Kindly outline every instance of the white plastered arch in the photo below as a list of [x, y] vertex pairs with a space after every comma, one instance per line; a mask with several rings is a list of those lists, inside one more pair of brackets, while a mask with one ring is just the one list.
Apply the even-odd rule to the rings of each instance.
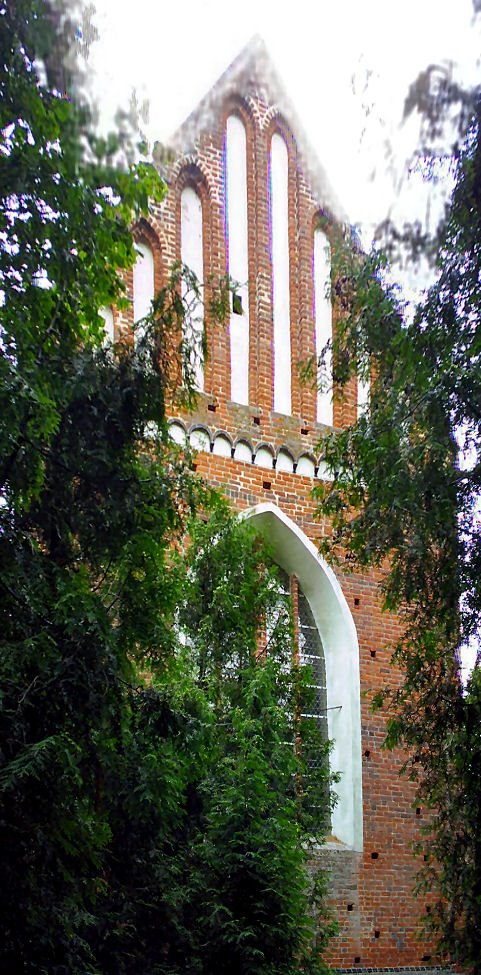
[[300, 586], [308, 600], [324, 646], [327, 684], [328, 732], [333, 745], [330, 761], [332, 770], [341, 772], [341, 779], [335, 788], [338, 800], [332, 814], [332, 831], [335, 838], [348, 848], [361, 852], [363, 839], [359, 656], [358, 638], [352, 616], [336, 576], [301, 529], [281, 510], [272, 503], [261, 503], [243, 512], [242, 517], [254, 522], [267, 538], [272, 548], [275, 559], [286, 572], [297, 576]]

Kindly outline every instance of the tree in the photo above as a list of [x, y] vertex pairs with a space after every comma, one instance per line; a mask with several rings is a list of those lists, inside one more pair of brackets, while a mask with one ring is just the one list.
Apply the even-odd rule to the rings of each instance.
[[[259, 663], [259, 618], [279, 603], [279, 590], [262, 541], [218, 503], [209, 521], [192, 520], [188, 555], [179, 559], [181, 594], [175, 617], [183, 648], [156, 674], [150, 687], [136, 690], [134, 706], [142, 736], [154, 733], [155, 749], [150, 738], [150, 765], [138, 759], [138, 741], [114, 812], [120, 824], [112, 857], [113, 879], [108, 892], [109, 930], [102, 952], [102, 972], [118, 971], [119, 959], [124, 957], [127, 972], [140, 951], [124, 921], [125, 904], [130, 902], [136, 929], [143, 933], [151, 971], [211, 973], [228, 964], [232, 972], [291, 972], [324, 970], [320, 958], [333, 924], [324, 919], [319, 925], [325, 879], [322, 871], [305, 871], [306, 847], [323, 835], [325, 823], [319, 814], [314, 828], [312, 818], [299, 812], [299, 780], [306, 764], [294, 749], [296, 702], [303, 689], [300, 673], [292, 674], [289, 609], [285, 605], [271, 639], [268, 656]], [[317, 775], [325, 791], [327, 762]], [[318, 742], [320, 756], [327, 748]], [[305, 729], [313, 739], [315, 729]]]
[[323, 440], [325, 460], [335, 475], [333, 482], [317, 488], [320, 510], [332, 518], [333, 536], [323, 542], [324, 550], [357, 566], [376, 565], [384, 573], [384, 609], [398, 611], [405, 631], [393, 651], [393, 660], [401, 664], [404, 675], [402, 685], [379, 695], [374, 706], [388, 705], [387, 747], [401, 744], [407, 748], [406, 771], [416, 783], [418, 801], [428, 808], [431, 816], [420, 848], [426, 860], [418, 888], [438, 895], [427, 920], [438, 936], [441, 954], [481, 972], [481, 851], [478, 825], [481, 799], [480, 756], [480, 652], [466, 687], [462, 687], [459, 670], [461, 647], [474, 640], [479, 644], [481, 606], [479, 520], [481, 394], [480, 379], [481, 328], [479, 290], [481, 250], [481, 119], [479, 97], [475, 97], [469, 123], [454, 153], [455, 189], [439, 237], [436, 280], [410, 321], [379, 254], [362, 255], [356, 247], [340, 247], [335, 281], [340, 321], [334, 344], [337, 378], [341, 388], [356, 373], [370, 382], [370, 407], [354, 427]]
[[[186, 312], [176, 279], [158, 295], [135, 343], [105, 344], [100, 307], [127, 301], [120, 272], [135, 261], [131, 225], [165, 189], [154, 170], [144, 164], [122, 169], [111, 164], [120, 142], [95, 140], [85, 102], [61, 94], [70, 77], [58, 59], [72, 22], [48, 3], [3, 0], [1, 44], [0, 314], [0, 519], [1, 655], [0, 743], [1, 959], [6, 972], [80, 973], [214, 971], [221, 951], [235, 972], [321, 971], [321, 952], [330, 925], [316, 923], [322, 881], [305, 868], [314, 825], [300, 786], [306, 763], [296, 747], [293, 720], [303, 678], [288, 665], [291, 642], [288, 613], [279, 621], [267, 661], [255, 666], [258, 635], [266, 612], [279, 598], [266, 552], [243, 525], [236, 523], [190, 471], [190, 458], [169, 439], [166, 415], [172, 362], [178, 358]], [[325, 796], [327, 765], [319, 770], [319, 789]], [[212, 510], [207, 526], [194, 519]]]

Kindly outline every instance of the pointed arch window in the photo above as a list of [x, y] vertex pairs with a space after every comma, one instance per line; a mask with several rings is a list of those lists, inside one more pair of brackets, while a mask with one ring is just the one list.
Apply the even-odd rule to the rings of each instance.
[[358, 376], [357, 383], [357, 417], [358, 419], [365, 415], [369, 411], [370, 395], [370, 383], [368, 379], [364, 379]]
[[270, 154], [270, 191], [273, 323], [274, 365], [274, 388], [273, 405], [275, 411], [285, 414], [291, 414], [291, 351], [290, 318], [289, 237], [288, 179], [289, 167], [287, 147], [281, 135], [276, 132], [272, 135]]
[[[332, 745], [329, 761], [332, 770], [341, 776], [334, 789], [338, 800], [331, 813], [331, 830], [333, 837], [347, 848], [361, 851], [363, 844], [361, 734], [359, 659], [359, 645], [353, 618], [338, 581], [333, 572], [320, 557], [314, 544], [290, 518], [272, 503], [266, 502], [249, 509], [244, 516], [253, 522], [267, 536], [276, 563], [284, 570], [289, 580], [295, 575], [301, 597], [297, 611], [292, 613], [299, 632], [299, 643], [306, 663], [310, 663], [314, 678], [316, 708], [319, 720], [324, 722], [325, 733]], [[321, 646], [324, 667], [318, 662]], [[312, 639], [316, 629], [319, 641], [314, 640], [314, 653]]]
[[248, 282], [248, 210], [247, 187], [247, 138], [244, 124], [238, 115], [232, 114], [227, 118], [225, 143], [226, 228], [229, 276], [240, 285], [232, 297], [230, 321], [231, 395], [232, 401], [248, 405], [249, 400], [249, 305]]
[[317, 386], [317, 421], [329, 426], [333, 425], [332, 366], [332, 313], [331, 290], [331, 252], [329, 240], [324, 232], [320, 229], [316, 229], [314, 233], [314, 247], [313, 260], [314, 282], [315, 322], [315, 335], [316, 355], [318, 363]]
[[[135, 244], [137, 255], [133, 270], [133, 312], [134, 326], [150, 313], [155, 293], [155, 275], [154, 256], [150, 245], [143, 240]], [[136, 341], [143, 335], [143, 328], [137, 328], [135, 332]]]
[[99, 311], [99, 314], [104, 322], [105, 337], [103, 342], [111, 344], [114, 342], [115, 336], [114, 317], [112, 308], [109, 306], [102, 306]]
[[[182, 190], [181, 199], [181, 260], [196, 277], [198, 286], [203, 287], [204, 278], [203, 229], [202, 200], [192, 185], [188, 185]], [[200, 295], [193, 289], [185, 277], [182, 283], [182, 293], [186, 308], [186, 316], [184, 330], [184, 338], [189, 347], [190, 364], [196, 388], [200, 390], [204, 390], [204, 358], [203, 354], [204, 338], [204, 303]]]

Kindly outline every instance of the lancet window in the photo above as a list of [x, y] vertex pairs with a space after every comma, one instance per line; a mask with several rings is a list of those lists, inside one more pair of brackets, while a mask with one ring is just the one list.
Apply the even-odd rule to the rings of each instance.
[[182, 294], [185, 302], [186, 314], [184, 326], [184, 337], [190, 352], [190, 364], [196, 389], [204, 390], [203, 338], [204, 334], [204, 304], [202, 296], [202, 289], [204, 285], [203, 222], [202, 201], [193, 186], [189, 185], [182, 190], [181, 199], [181, 261], [195, 276], [197, 283], [197, 290], [185, 275], [182, 284]]
[[[147, 316], [150, 312], [155, 293], [155, 277], [154, 256], [150, 245], [143, 240], [135, 244], [137, 256], [133, 271], [133, 313], [134, 325]], [[135, 334], [138, 340], [141, 334], [141, 330], [137, 328]]]
[[275, 411], [285, 414], [291, 414], [291, 361], [290, 306], [288, 184], [289, 164], [286, 143], [281, 135], [275, 131], [271, 139], [270, 158], [270, 198], [273, 319], [274, 373], [274, 387], [273, 406]]
[[313, 269], [314, 273], [315, 327], [315, 339], [316, 355], [318, 363], [317, 386], [317, 421], [332, 426], [333, 422], [332, 371], [332, 313], [331, 290], [331, 253], [329, 240], [324, 232], [320, 229], [315, 229], [314, 236]]
[[246, 130], [243, 122], [237, 115], [233, 114], [227, 118], [225, 142], [226, 232], [227, 243], [228, 271], [231, 279], [238, 284], [231, 298], [230, 328], [231, 398], [234, 402], [249, 404], [249, 330], [248, 257], [248, 211], [247, 188], [247, 143]]

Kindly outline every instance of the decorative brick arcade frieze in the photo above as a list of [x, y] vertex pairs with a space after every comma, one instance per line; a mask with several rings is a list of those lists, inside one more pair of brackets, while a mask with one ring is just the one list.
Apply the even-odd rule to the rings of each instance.
[[310, 452], [294, 452], [285, 444], [276, 447], [271, 443], [264, 440], [244, 437], [232, 437], [225, 429], [217, 429], [198, 422], [187, 423], [179, 418], [172, 418], [169, 422], [170, 435], [174, 441], [180, 445], [189, 443], [194, 450], [210, 453], [268, 469], [297, 473], [301, 476], [312, 478], [328, 479], [321, 460]]

